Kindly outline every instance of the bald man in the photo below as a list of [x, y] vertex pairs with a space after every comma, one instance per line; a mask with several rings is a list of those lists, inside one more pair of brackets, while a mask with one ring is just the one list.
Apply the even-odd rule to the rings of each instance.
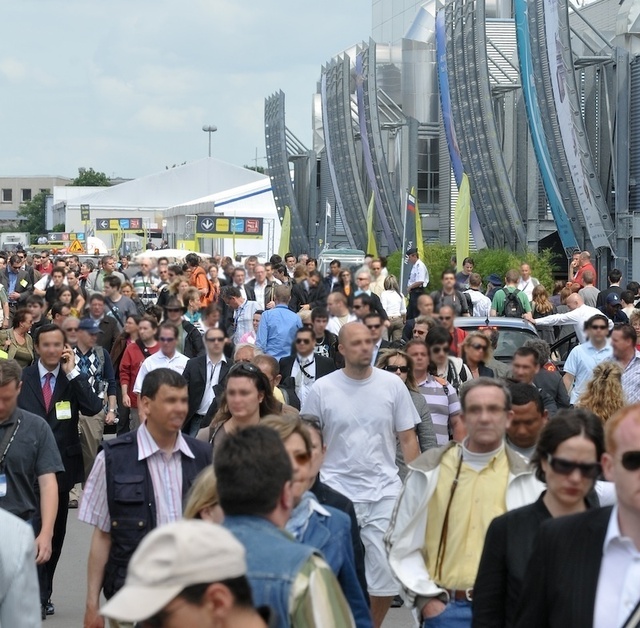
[[375, 627], [381, 626], [393, 598], [400, 591], [389, 567], [382, 537], [388, 527], [395, 502], [402, 486], [395, 461], [396, 435], [399, 440], [405, 461], [409, 463], [419, 455], [415, 426], [420, 420], [405, 384], [397, 375], [372, 367], [373, 340], [369, 329], [361, 322], [348, 322], [340, 328], [338, 349], [345, 361], [345, 367], [318, 380], [310, 390], [302, 407], [302, 413], [319, 416], [327, 449], [321, 472], [322, 481], [351, 499], [354, 503], [365, 551], [365, 568]]

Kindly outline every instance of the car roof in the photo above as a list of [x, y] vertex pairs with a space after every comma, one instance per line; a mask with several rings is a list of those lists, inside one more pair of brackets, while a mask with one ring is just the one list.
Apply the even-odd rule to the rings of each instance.
[[467, 328], [475, 328], [488, 327], [520, 329], [530, 331], [537, 335], [536, 327], [530, 322], [520, 318], [504, 317], [455, 317], [454, 326], [464, 329]]

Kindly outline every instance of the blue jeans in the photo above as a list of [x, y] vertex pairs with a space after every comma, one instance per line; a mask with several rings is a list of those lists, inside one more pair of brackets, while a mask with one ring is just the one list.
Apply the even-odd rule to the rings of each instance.
[[472, 603], [467, 601], [450, 601], [447, 605], [445, 609], [441, 614], [434, 617], [423, 620], [422, 628], [470, 628], [472, 620]]

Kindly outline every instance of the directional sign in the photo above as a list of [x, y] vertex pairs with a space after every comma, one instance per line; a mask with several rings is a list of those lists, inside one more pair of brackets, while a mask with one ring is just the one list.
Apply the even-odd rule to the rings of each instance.
[[96, 227], [97, 231], [111, 231], [115, 232], [122, 231], [140, 231], [143, 227], [142, 218], [98, 218], [96, 221]]
[[263, 237], [263, 218], [259, 217], [253, 217], [249, 218], [245, 217], [227, 217], [215, 215], [213, 216], [198, 216], [196, 228], [197, 237], [225, 238], [231, 238], [258, 239]]
[[81, 216], [81, 221], [86, 222], [90, 221], [90, 206], [87, 204], [81, 204], [80, 206]]
[[78, 240], [73, 240], [68, 249], [68, 252], [73, 253], [83, 253], [84, 249], [81, 242]]

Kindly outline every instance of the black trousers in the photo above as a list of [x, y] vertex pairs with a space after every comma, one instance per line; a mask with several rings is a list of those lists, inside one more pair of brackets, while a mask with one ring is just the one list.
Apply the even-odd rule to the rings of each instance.
[[[69, 491], [63, 493], [59, 492], [58, 495], [59, 504], [54, 526], [52, 542], [52, 555], [48, 562], [42, 565], [38, 565], [38, 575], [40, 590], [40, 595], [41, 603], [44, 604], [51, 598], [53, 589], [52, 584], [56, 568], [60, 558], [66, 533], [68, 512], [69, 496]], [[33, 519], [34, 532], [36, 536], [40, 533], [42, 523], [40, 515], [39, 507]]]
[[418, 299], [420, 295], [424, 294], [424, 288], [418, 288], [410, 291], [409, 296], [409, 303], [407, 308], [406, 319], [408, 320], [413, 319], [419, 316], [419, 311], [417, 305]]

